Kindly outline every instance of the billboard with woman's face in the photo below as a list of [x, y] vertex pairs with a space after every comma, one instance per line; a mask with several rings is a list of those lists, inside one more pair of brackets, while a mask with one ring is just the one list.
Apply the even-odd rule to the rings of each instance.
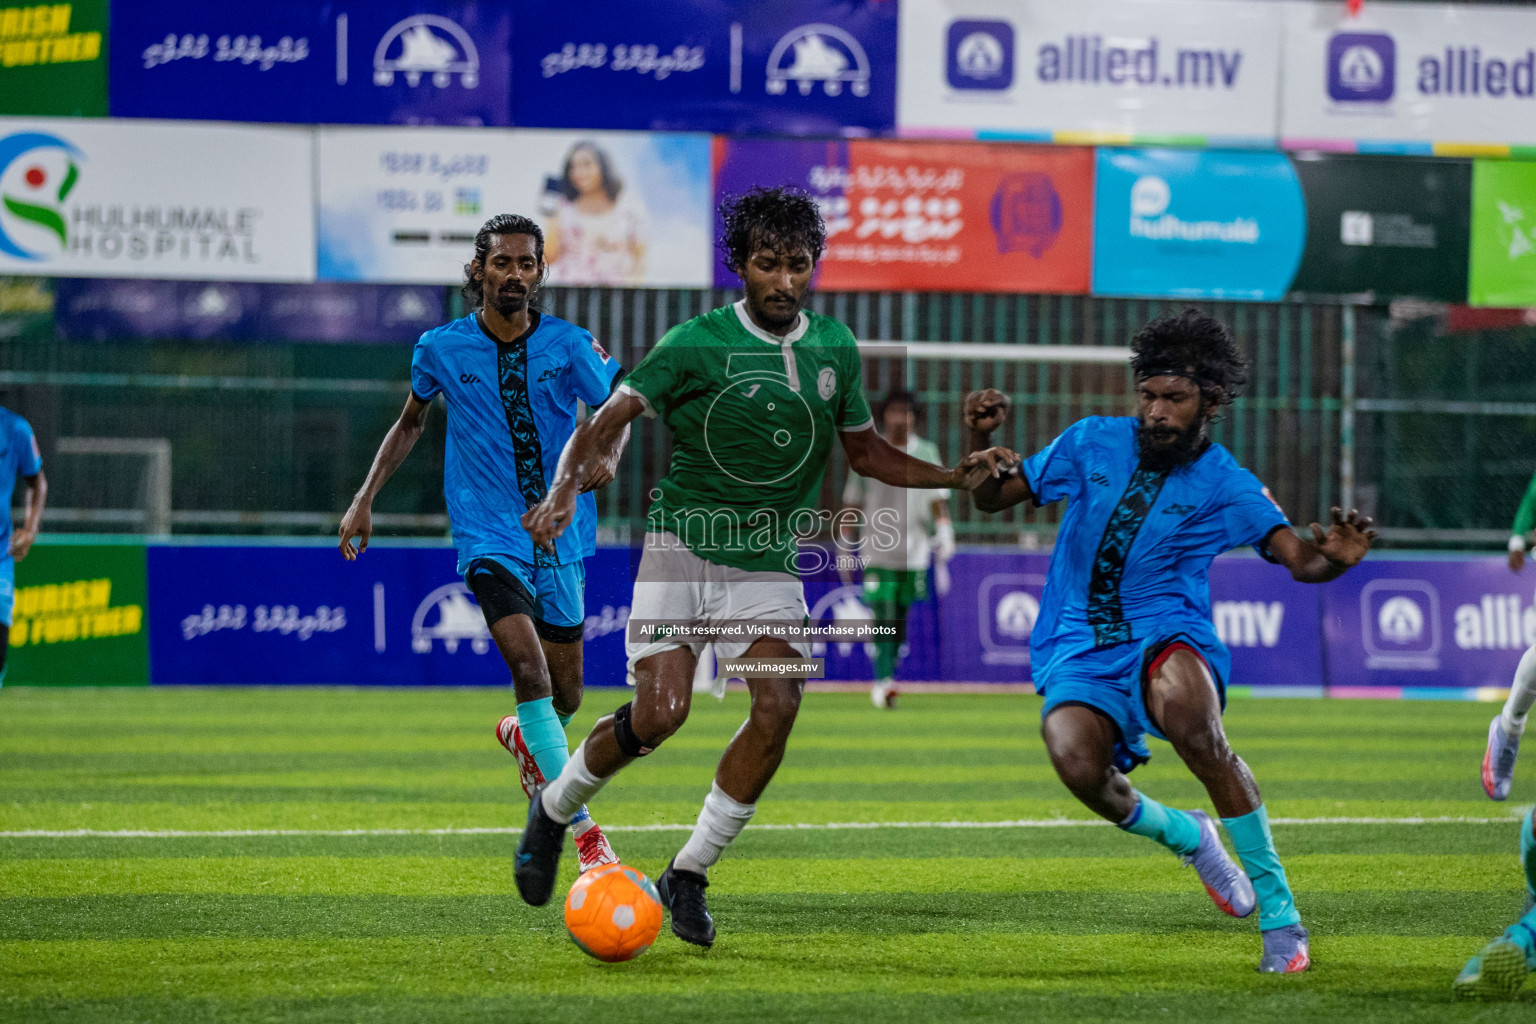
[[545, 231], [550, 284], [704, 288], [710, 284], [712, 207], [710, 139], [696, 134], [508, 130], [324, 128], [319, 139], [320, 189], [319, 244], [320, 277], [331, 280], [457, 284], [472, 253], [475, 232], [495, 213], [515, 213], [533, 217]]

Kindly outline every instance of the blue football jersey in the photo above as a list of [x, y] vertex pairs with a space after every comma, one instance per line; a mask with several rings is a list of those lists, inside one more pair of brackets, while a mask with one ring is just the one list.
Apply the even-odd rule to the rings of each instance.
[[1210, 627], [1209, 565], [1217, 554], [1251, 544], [1267, 555], [1263, 545], [1273, 531], [1290, 524], [1262, 484], [1220, 444], [1210, 444], [1197, 460], [1164, 473], [1140, 467], [1136, 417], [1091, 417], [1074, 424], [1020, 467], [1039, 505], [1069, 499], [1049, 568], [1040, 611], [1030, 639], [1037, 675], [1054, 660], [1085, 650], [1175, 633], [1182, 622]]
[[7, 512], [0, 530], [0, 557], [8, 557], [8, 543], [14, 529], [9, 512], [17, 476], [29, 477], [37, 475], [42, 469], [41, 455], [32, 429], [26, 420], [10, 410], [0, 407], [0, 497]]
[[538, 565], [568, 564], [594, 553], [596, 506], [592, 493], [580, 495], [574, 521], [556, 542], [556, 554], [535, 550], [519, 519], [546, 495], [562, 450], [576, 427], [577, 399], [595, 408], [608, 398], [622, 370], [586, 330], [547, 314], [536, 314], [531, 330], [511, 343], [500, 343], [483, 329], [476, 314], [472, 314], [423, 334], [415, 346], [411, 371], [412, 390], [420, 401], [428, 401], [441, 392], [445, 397], [448, 415], [444, 492], [461, 574], [475, 558], [500, 554]]

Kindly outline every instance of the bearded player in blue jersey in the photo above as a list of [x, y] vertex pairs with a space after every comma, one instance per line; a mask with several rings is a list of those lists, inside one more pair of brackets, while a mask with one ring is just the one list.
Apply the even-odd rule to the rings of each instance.
[[[1303, 582], [1322, 584], [1361, 562], [1375, 537], [1370, 519], [1333, 509], [1330, 529], [1312, 524], [1313, 541], [1301, 540], [1261, 483], [1207, 436], [1208, 426], [1245, 380], [1245, 363], [1223, 323], [1191, 310], [1152, 321], [1135, 337], [1132, 348], [1138, 416], [1082, 419], [1007, 476], [986, 481], [973, 495], [979, 509], [993, 512], [1027, 501], [1038, 507], [1068, 498], [1031, 641], [1035, 687], [1044, 696], [1042, 734], [1058, 776], [1084, 805], [1127, 831], [1153, 839], [1195, 866], [1212, 899], [1228, 914], [1244, 918], [1258, 906], [1264, 949], [1259, 971], [1292, 973], [1309, 967], [1309, 943], [1274, 846], [1260, 792], [1248, 767], [1228, 746], [1221, 721], [1231, 657], [1212, 627], [1207, 572], [1214, 556], [1247, 544]], [[1248, 873], [1230, 859], [1208, 814], [1167, 808], [1134, 789], [1125, 774], [1149, 759], [1147, 734], [1166, 739], [1205, 787]], [[1007, 398], [991, 389], [967, 396], [965, 412], [974, 448], [983, 448], [1006, 414]]]
[[[584, 617], [584, 559], [595, 551], [596, 509], [591, 490], [611, 480], [623, 444], [583, 482], [571, 525], [549, 551], [533, 546], [520, 518], [544, 498], [561, 452], [576, 427], [578, 399], [593, 408], [607, 401], [623, 372], [587, 331], [536, 309], [535, 299], [547, 271], [542, 230], [529, 218], [503, 214], [490, 219], [476, 235], [474, 259], [466, 266], [465, 298], [480, 309], [422, 335], [413, 352], [410, 394], [400, 418], [385, 437], [365, 481], [340, 524], [341, 552], [350, 561], [367, 549], [373, 499], [421, 435], [431, 400], [442, 393], [448, 410], [444, 492], [461, 574], [478, 600], [493, 639], [511, 671], [518, 710], [498, 723], [497, 739], [516, 757], [525, 794], [559, 774], [569, 757], [564, 729], [581, 702]], [[572, 820], [581, 870], [618, 861], [606, 838], [584, 809]]]

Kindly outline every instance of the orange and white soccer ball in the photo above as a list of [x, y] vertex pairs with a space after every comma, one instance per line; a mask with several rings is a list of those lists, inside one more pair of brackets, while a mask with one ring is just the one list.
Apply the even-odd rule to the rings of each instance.
[[652, 945], [660, 931], [663, 915], [657, 890], [645, 874], [621, 863], [597, 866], [583, 873], [572, 886], [565, 903], [565, 922], [572, 940], [586, 953], [604, 962], [627, 961], [641, 954]]

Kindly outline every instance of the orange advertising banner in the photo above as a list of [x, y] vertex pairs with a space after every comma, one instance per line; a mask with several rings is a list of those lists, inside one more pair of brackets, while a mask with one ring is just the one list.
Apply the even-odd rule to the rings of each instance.
[[[757, 185], [793, 185], [807, 190], [819, 203], [828, 229], [827, 250], [818, 270], [817, 287], [829, 290], [973, 291], [1035, 293], [1086, 293], [1090, 286], [1094, 160], [1091, 148], [968, 142], [716, 140], [715, 158], [718, 199]], [[736, 278], [721, 262], [716, 266], [716, 286], [736, 287]]]

